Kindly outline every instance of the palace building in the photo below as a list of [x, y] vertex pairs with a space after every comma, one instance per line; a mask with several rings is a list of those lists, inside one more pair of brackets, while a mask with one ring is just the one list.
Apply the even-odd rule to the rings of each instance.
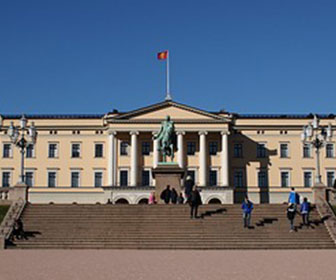
[[[232, 203], [240, 201], [241, 195], [247, 193], [255, 203], [279, 203], [285, 201], [290, 187], [294, 187], [305, 196], [311, 198], [316, 172], [316, 156], [314, 148], [302, 142], [301, 138], [302, 128], [312, 122], [314, 115], [285, 114], [242, 114], [223, 111], [210, 112], [172, 101], [166, 101], [127, 112], [113, 111], [105, 114], [89, 115], [26, 115], [29, 124], [34, 122], [38, 134], [36, 143], [28, 146], [25, 155], [25, 179], [29, 187], [29, 201], [39, 203], [106, 203], [109, 198], [114, 203], [144, 203], [155, 186], [155, 180], [152, 176], [152, 169], [156, 167], [160, 160], [156, 142], [152, 135], [159, 131], [161, 123], [168, 114], [174, 122], [177, 133], [177, 148], [175, 160], [195, 182], [200, 188], [204, 203]], [[20, 173], [21, 157], [19, 149], [12, 144], [7, 132], [10, 124], [19, 125], [21, 115], [0, 115], [0, 148], [1, 156], [0, 167], [2, 187], [11, 187], [17, 183]], [[330, 133], [327, 143], [321, 151], [320, 160], [322, 181], [326, 185], [333, 185], [336, 171], [335, 142]], [[319, 115], [321, 125], [334, 129], [336, 125], [335, 115]]]

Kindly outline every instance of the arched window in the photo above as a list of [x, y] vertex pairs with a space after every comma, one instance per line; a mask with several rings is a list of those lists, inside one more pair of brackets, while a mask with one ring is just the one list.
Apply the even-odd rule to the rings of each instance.
[[129, 204], [129, 203], [126, 199], [122, 198], [118, 199], [115, 203], [116, 204]]
[[207, 203], [210, 204], [221, 204], [221, 201], [217, 198], [214, 198], [210, 199], [211, 200]]
[[147, 198], [143, 198], [137, 203], [140, 204], [148, 204], [148, 199]]

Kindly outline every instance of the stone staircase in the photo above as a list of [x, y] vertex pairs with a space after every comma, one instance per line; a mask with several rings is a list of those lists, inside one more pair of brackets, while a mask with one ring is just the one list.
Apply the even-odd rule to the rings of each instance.
[[301, 217], [297, 216], [296, 220], [297, 232], [289, 233], [289, 224], [285, 214], [286, 205], [256, 205], [252, 218], [252, 229], [247, 229], [242, 227], [242, 216], [240, 205], [204, 205], [200, 207], [199, 212], [202, 217], [198, 219], [190, 219], [188, 205], [58, 205], [30, 205], [26, 207], [22, 217], [25, 229], [29, 238], [25, 240], [18, 240], [7, 248], [34, 249], [96, 249], [100, 248], [109, 249], [336, 249], [335, 243], [331, 239], [325, 227], [321, 218], [315, 210], [311, 213], [312, 228], [306, 228], [301, 226]]

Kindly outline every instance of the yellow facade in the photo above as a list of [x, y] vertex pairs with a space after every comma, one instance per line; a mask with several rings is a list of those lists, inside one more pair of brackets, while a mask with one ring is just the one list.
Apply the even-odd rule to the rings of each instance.
[[[71, 187], [71, 171], [79, 172], [79, 188], [95, 187], [95, 172], [102, 172], [102, 186], [119, 186], [122, 180], [120, 171], [127, 171], [127, 186], [141, 186], [143, 182], [142, 177], [142, 170], [151, 170], [155, 165], [153, 134], [159, 130], [161, 123], [168, 114], [175, 123], [176, 132], [182, 133], [183, 155], [175, 158], [186, 170], [194, 171], [196, 184], [202, 185], [202, 179], [209, 186], [210, 169], [216, 172], [216, 186], [237, 187], [237, 180], [243, 180], [238, 187], [254, 189], [259, 188], [258, 173], [261, 169], [267, 173], [267, 188], [276, 191], [281, 187], [281, 171], [288, 172], [288, 186], [303, 188], [305, 172], [311, 172], [313, 185], [316, 172], [316, 154], [311, 148], [311, 157], [304, 157], [301, 137], [302, 127], [312, 120], [312, 116], [296, 115], [243, 115], [224, 112], [212, 113], [171, 101], [167, 101], [125, 113], [114, 112], [103, 115], [35, 115], [27, 116], [28, 124], [34, 122], [38, 132], [37, 142], [34, 147], [33, 158], [25, 158], [25, 170], [33, 174], [32, 187], [48, 188], [48, 172], [56, 172], [56, 188]], [[11, 122], [18, 126], [20, 116], [1, 115], [0, 147], [1, 151], [0, 172], [10, 174], [10, 185], [14, 185], [19, 180], [20, 164], [20, 151], [12, 143], [9, 158], [4, 144], [10, 144], [10, 139], [6, 132]], [[336, 173], [334, 141], [332, 137], [328, 142], [333, 149], [327, 156], [325, 147], [321, 150], [321, 170], [322, 180], [325, 184], [330, 183], [332, 172]], [[321, 116], [321, 125], [335, 127], [336, 123], [333, 115]], [[257, 157], [258, 143], [265, 143], [266, 157]], [[50, 144], [57, 144], [57, 155], [54, 159], [48, 156]], [[80, 157], [72, 158], [72, 144], [80, 144]], [[95, 157], [95, 144], [103, 144], [103, 157]], [[280, 154], [280, 144], [287, 144], [288, 157], [282, 158]], [[200, 142], [201, 136], [206, 141], [204, 159], [202, 164]], [[194, 155], [187, 155], [189, 142], [195, 142], [196, 150]], [[128, 142], [127, 155], [121, 155], [121, 142]], [[150, 155], [143, 155], [143, 142], [149, 143]], [[137, 147], [136, 155], [131, 153], [132, 135]], [[210, 145], [217, 143], [217, 153], [210, 155]], [[237, 158], [236, 144], [241, 144], [242, 156]], [[223, 135], [227, 135], [228, 142], [227, 147], [222, 147], [225, 140]], [[243, 178], [237, 179], [237, 170], [241, 170]], [[132, 183], [132, 173], [136, 174], [136, 184]], [[225, 174], [227, 168], [228, 183], [225, 183]], [[150, 177], [150, 186], [156, 182]], [[225, 166], [225, 153], [229, 163]], [[135, 172], [131, 160], [137, 167]]]

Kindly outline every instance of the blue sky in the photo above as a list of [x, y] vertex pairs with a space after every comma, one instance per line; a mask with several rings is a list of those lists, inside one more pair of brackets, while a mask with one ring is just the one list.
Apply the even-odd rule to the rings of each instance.
[[104, 113], [115, 108], [124, 111], [133, 109], [162, 101], [165, 93], [165, 63], [156, 59], [156, 52], [169, 48], [171, 56], [171, 93], [176, 101], [212, 111], [223, 109], [233, 112], [246, 113], [283, 113], [336, 112], [336, 0], [314, 0], [234, 0], [174, 1], [104, 0], [58, 1], [44, 0], [0, 0], [0, 113]]

